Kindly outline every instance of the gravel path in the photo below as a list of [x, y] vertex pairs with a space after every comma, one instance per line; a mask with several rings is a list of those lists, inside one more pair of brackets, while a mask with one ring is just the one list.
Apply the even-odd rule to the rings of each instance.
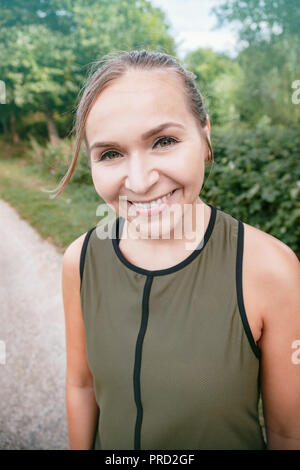
[[67, 430], [65, 402], [65, 329], [61, 285], [62, 254], [49, 242], [43, 240], [36, 230], [20, 217], [14, 208], [4, 201], [0, 200], [0, 317], [0, 449], [69, 449]]

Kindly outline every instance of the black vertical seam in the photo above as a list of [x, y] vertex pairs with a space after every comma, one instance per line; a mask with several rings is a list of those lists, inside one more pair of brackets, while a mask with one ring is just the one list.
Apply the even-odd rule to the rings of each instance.
[[251, 347], [256, 357], [260, 360], [261, 354], [260, 349], [255, 342], [250, 328], [245, 310], [244, 302], [243, 298], [242, 277], [243, 256], [244, 246], [244, 227], [242, 222], [238, 219], [236, 219], [238, 222], [238, 239], [237, 246], [236, 269], [236, 285], [238, 304], [239, 310], [243, 325]]
[[153, 276], [147, 276], [144, 288], [142, 304], [142, 315], [140, 328], [136, 343], [135, 358], [133, 378], [134, 396], [137, 409], [137, 413], [136, 420], [134, 436], [134, 450], [141, 450], [141, 429], [143, 417], [143, 410], [141, 398], [141, 387], [140, 380], [141, 370], [142, 348], [143, 342], [147, 327], [148, 322], [149, 308], [149, 299], [150, 291], [153, 280]]

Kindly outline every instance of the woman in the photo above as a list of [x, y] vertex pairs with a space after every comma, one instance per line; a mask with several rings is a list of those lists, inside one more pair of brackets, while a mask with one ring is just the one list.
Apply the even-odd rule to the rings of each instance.
[[[108, 237], [100, 238], [95, 226], [70, 244], [63, 257], [63, 296], [65, 313], [67, 356], [66, 395], [70, 449], [300, 449], [300, 376], [294, 348], [300, 338], [299, 262], [292, 250], [278, 239], [241, 221], [200, 199], [205, 167], [213, 158], [210, 136], [210, 124], [201, 95], [195, 86], [193, 74], [185, 70], [173, 57], [166, 54], [142, 50], [127, 52], [110, 57], [96, 68], [87, 81], [76, 115], [76, 151], [71, 165], [56, 195], [61, 193], [72, 175], [82, 140], [88, 149], [92, 178], [96, 191], [118, 216], [108, 231]], [[257, 409], [261, 387], [267, 443], [264, 439]]]

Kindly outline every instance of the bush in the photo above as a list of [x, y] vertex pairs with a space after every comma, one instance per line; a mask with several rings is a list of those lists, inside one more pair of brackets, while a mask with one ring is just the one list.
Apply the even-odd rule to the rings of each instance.
[[[68, 138], [61, 140], [60, 145], [52, 145], [48, 142], [45, 146], [40, 145], [32, 136], [30, 139], [30, 146], [27, 151], [27, 155], [34, 163], [38, 164], [43, 172], [55, 175], [59, 182], [66, 173], [70, 165], [72, 159], [74, 148], [74, 138]], [[88, 163], [88, 158], [83, 149], [81, 149], [78, 158], [75, 171], [74, 172], [69, 183], [82, 184], [93, 184], [90, 171], [90, 167]]]
[[207, 201], [212, 203], [241, 220], [266, 232], [281, 240], [297, 252], [300, 248], [300, 167], [299, 163], [300, 149], [300, 137], [299, 126], [293, 125], [288, 128], [264, 126], [258, 129], [244, 129], [240, 131], [236, 129], [218, 129], [212, 130], [212, 142], [215, 158], [215, 163], [201, 193]]

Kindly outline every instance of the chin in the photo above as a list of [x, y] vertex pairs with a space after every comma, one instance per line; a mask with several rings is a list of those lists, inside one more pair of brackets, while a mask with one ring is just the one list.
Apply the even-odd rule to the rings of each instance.
[[176, 213], [172, 212], [168, 213], [168, 211], [164, 214], [157, 214], [149, 216], [150, 217], [145, 216], [127, 217], [128, 222], [130, 223], [134, 233], [136, 232], [137, 236], [146, 239], [169, 239], [173, 238], [174, 229], [178, 228], [175, 232], [175, 238], [182, 238], [181, 227], [182, 216], [181, 211]]

